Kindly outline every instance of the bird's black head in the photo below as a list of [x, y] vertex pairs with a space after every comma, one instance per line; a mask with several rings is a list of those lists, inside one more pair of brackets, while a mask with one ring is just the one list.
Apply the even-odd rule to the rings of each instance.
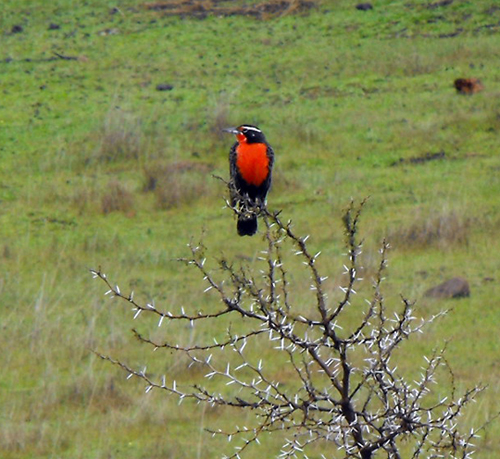
[[265, 137], [261, 130], [257, 127], [249, 124], [245, 124], [235, 128], [224, 129], [224, 131], [235, 134], [239, 142], [254, 143], [265, 143], [266, 141]]

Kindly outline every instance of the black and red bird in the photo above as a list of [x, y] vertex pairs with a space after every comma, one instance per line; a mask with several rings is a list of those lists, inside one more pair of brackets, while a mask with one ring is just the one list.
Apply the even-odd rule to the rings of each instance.
[[267, 142], [263, 133], [258, 127], [251, 125], [242, 125], [236, 128], [225, 129], [225, 131], [236, 135], [237, 142], [232, 146], [229, 156], [231, 183], [230, 181], [231, 199], [232, 208], [238, 208], [238, 214], [237, 231], [240, 236], [253, 236], [257, 231], [257, 217], [259, 208], [265, 203], [267, 194], [271, 186], [272, 170], [274, 159], [274, 153], [271, 147]]

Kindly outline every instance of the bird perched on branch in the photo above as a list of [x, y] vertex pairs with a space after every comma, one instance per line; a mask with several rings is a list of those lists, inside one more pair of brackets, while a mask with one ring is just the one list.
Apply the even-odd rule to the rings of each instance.
[[242, 125], [236, 128], [223, 129], [225, 131], [236, 135], [237, 142], [232, 146], [229, 154], [230, 172], [230, 184], [231, 204], [238, 214], [237, 231], [240, 236], [253, 236], [257, 230], [257, 218], [260, 208], [265, 205], [266, 197], [271, 185], [272, 170], [274, 159], [274, 153], [271, 147], [267, 142], [263, 133], [258, 127], [251, 125]]

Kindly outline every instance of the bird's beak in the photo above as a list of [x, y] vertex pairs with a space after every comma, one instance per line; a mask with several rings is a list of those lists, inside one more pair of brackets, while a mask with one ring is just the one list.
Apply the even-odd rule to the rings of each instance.
[[221, 130], [224, 132], [230, 133], [236, 135], [240, 133], [235, 127], [230, 127], [232, 128], [226, 128]]

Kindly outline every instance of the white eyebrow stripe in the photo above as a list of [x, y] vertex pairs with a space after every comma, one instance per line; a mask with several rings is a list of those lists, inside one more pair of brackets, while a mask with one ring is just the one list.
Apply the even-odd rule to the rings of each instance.
[[247, 126], [243, 125], [245, 126], [242, 126], [242, 129], [248, 130], [252, 130], [258, 132], [262, 132], [261, 130], [255, 127]]

